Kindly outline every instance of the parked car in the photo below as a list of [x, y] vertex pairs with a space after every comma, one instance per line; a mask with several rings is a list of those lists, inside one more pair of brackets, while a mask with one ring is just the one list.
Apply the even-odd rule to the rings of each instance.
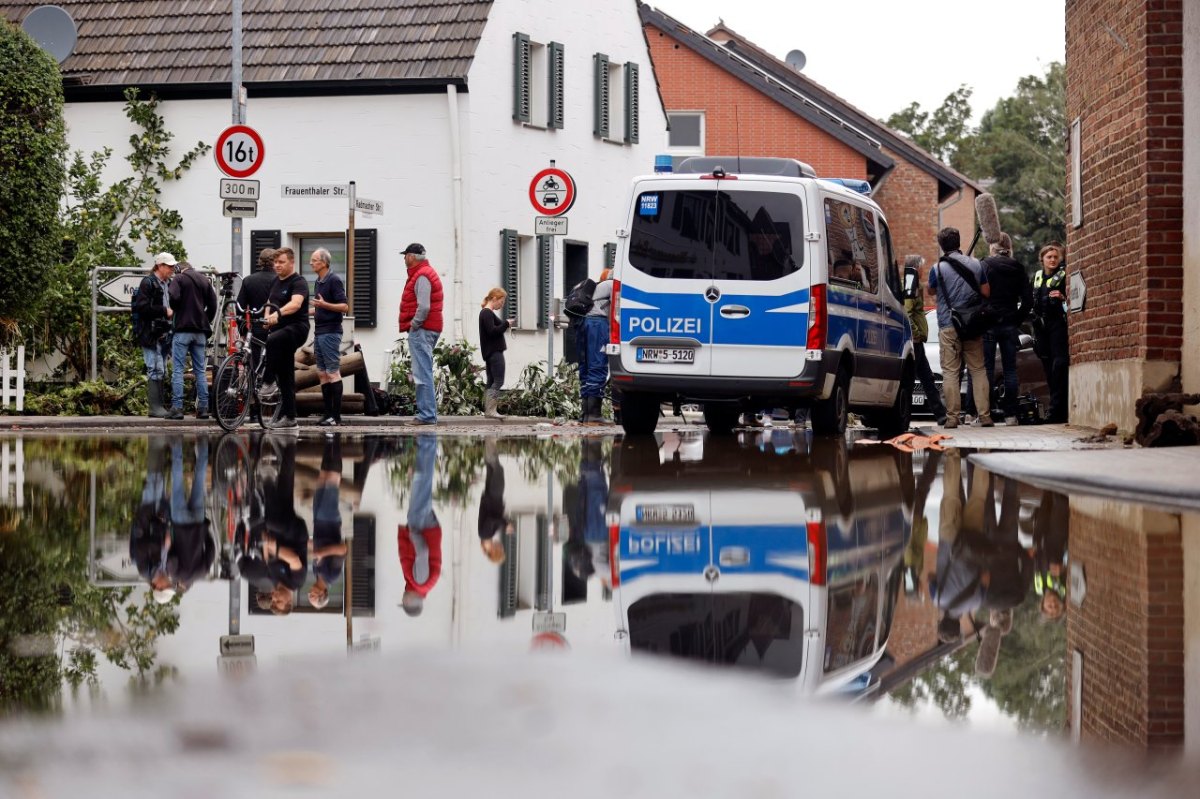
[[[1017, 355], [1017, 369], [1021, 395], [1032, 394], [1036, 397], [1045, 413], [1049, 400], [1049, 393], [1042, 364], [1033, 349], [1033, 337], [1023, 332], [1020, 336], [1020, 348]], [[938, 391], [942, 391], [942, 375], [936, 309], [928, 309], [925, 314], [930, 336], [924, 345], [927, 359], [933, 372]], [[1003, 394], [1003, 374], [1001, 358], [997, 350], [992, 388], [992, 399], [993, 417], [999, 419], [1003, 416], [999, 410]], [[933, 418], [923, 387], [919, 380], [913, 384], [912, 416], [916, 418]], [[965, 412], [974, 414], [974, 403], [968, 392], [968, 381], [965, 371], [960, 383], [961, 407]]]

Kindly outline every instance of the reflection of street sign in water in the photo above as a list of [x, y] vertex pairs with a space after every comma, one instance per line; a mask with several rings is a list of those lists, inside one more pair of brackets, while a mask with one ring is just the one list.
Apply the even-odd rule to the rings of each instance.
[[566, 613], [535, 613], [532, 618], [533, 633], [545, 633], [549, 632], [561, 634], [565, 632], [566, 624]]

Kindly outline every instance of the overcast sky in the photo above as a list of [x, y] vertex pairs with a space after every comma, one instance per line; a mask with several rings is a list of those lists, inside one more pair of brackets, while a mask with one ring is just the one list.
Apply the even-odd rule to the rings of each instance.
[[966, 0], [712, 0], [646, 0], [651, 5], [702, 34], [722, 19], [728, 27], [782, 60], [790, 50], [801, 49], [808, 61], [803, 73], [857, 107], [881, 119], [917, 100], [927, 111], [937, 107], [948, 94], [964, 83], [974, 89], [972, 104], [976, 120], [999, 99], [1012, 93], [1020, 76], [1042, 73], [1049, 62], [1064, 60], [1064, 0], [1007, 0], [1003, 4]]

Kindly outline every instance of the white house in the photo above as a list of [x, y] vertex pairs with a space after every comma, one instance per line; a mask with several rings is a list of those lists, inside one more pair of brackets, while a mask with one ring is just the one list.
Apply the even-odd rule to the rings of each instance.
[[[347, 199], [284, 196], [284, 186], [356, 184], [357, 195], [382, 202], [383, 215], [357, 214], [352, 296], [356, 331], [375, 379], [397, 334], [396, 315], [406, 275], [399, 252], [411, 241], [423, 243], [446, 288], [446, 340], [478, 341], [476, 317], [482, 297], [493, 285], [506, 287], [520, 329], [513, 333], [509, 353], [509, 386], [525, 363], [547, 357], [547, 315], [553, 299], [586, 275], [595, 276], [615, 250], [629, 179], [652, 170], [654, 156], [665, 144], [667, 126], [635, 0], [601, 0], [588, 4], [532, 0], [344, 0], [318, 12], [300, 0], [244, 0], [245, 122], [262, 136], [258, 216], [244, 220], [242, 263], [231, 264], [231, 223], [222, 214], [216, 158], [202, 159], [181, 180], [164, 186], [163, 201], [184, 217], [183, 238], [193, 264], [247, 272], [262, 247], [288, 244], [296, 249], [301, 273], [308, 273], [308, 254], [319, 245], [334, 251], [335, 271], [346, 271]], [[110, 178], [123, 177], [122, 153], [133, 128], [123, 114], [122, 90], [131, 85], [156, 93], [179, 154], [199, 140], [212, 144], [231, 122], [231, 4], [194, 1], [120, 3], [61, 0], [79, 28], [76, 49], [62, 64], [70, 148], [90, 152], [109, 145], [115, 149]], [[537, 238], [529, 191], [531, 179], [553, 160], [578, 186], [565, 236]], [[19, 23], [38, 2], [0, 2], [5, 18]], [[555, 332], [555, 359], [572, 346], [569, 333]]]

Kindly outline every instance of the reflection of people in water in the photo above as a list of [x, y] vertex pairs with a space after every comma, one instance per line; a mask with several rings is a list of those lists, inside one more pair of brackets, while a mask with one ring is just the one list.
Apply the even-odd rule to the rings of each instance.
[[278, 448], [279, 460], [276, 465], [261, 459], [256, 470], [256, 479], [260, 480], [265, 501], [265, 520], [256, 523], [251, 531], [251, 543], [238, 562], [239, 571], [255, 590], [258, 606], [277, 615], [287, 615], [293, 610], [298, 589], [303, 585], [307, 572], [308, 536], [307, 524], [297, 515], [294, 502], [295, 439], [271, 439], [272, 445]]
[[1004, 613], [1019, 605], [1028, 591], [1033, 577], [1029, 555], [1021, 548], [1017, 540], [1018, 533], [1015, 483], [1010, 493], [1006, 485], [1006, 500], [1001, 510], [1001, 523], [985, 523], [985, 512], [992, 507], [993, 476], [981, 469], [975, 467], [970, 477], [970, 490], [965, 505], [962, 500], [961, 457], [957, 450], [946, 454], [940, 524], [936, 583], [930, 585], [930, 593], [943, 615], [938, 637], [943, 641], [956, 640], [961, 616], [972, 616], [978, 610], [995, 611], [988, 625], [1006, 631], [1011, 627], [1011, 615], [1006, 619]]
[[1034, 574], [1033, 582], [1035, 594], [1039, 597], [1039, 606], [1042, 621], [1054, 621], [1063, 617], [1066, 607], [1067, 588], [1064, 574], [1067, 555], [1069, 520], [1069, 502], [1067, 497], [1057, 493], [1046, 491], [1043, 495], [1034, 519], [1033, 542]]
[[421, 615], [425, 599], [439, 579], [442, 558], [440, 524], [433, 508], [432, 493], [438, 439], [433, 435], [418, 435], [417, 440], [417, 457], [411, 485], [410, 504], [406, 524], [398, 528], [398, 548], [405, 584], [401, 605], [409, 616]]
[[505, 474], [496, 452], [494, 439], [489, 438], [485, 443], [485, 464], [486, 474], [483, 494], [481, 498], [478, 517], [478, 533], [482, 550], [491, 562], [498, 564], [505, 560], [505, 541], [504, 536], [513, 532], [514, 528], [505, 515], [504, 495], [505, 487]]
[[605, 514], [608, 498], [608, 486], [604, 471], [602, 444], [600, 439], [588, 438], [581, 442], [580, 480], [574, 494], [574, 505], [568, 509], [568, 524], [567, 559], [573, 573], [584, 580], [596, 572], [606, 584], [611, 581], [608, 552], [608, 532], [605, 522]]
[[919, 596], [925, 569], [925, 548], [928, 538], [929, 523], [925, 511], [925, 507], [931, 487], [936, 477], [942, 454], [934, 450], [928, 450], [925, 454], [923, 469], [917, 481], [914, 493], [912, 520], [912, 534], [906, 547], [903, 558], [905, 569], [905, 594], [911, 596]]
[[168, 602], [175, 594], [171, 580], [167, 573], [167, 563], [170, 534], [170, 510], [166, 495], [166, 460], [165, 441], [152, 435], [148, 442], [146, 474], [140, 504], [134, 516], [130, 537], [130, 556], [141, 576], [151, 585], [156, 601]]
[[175, 592], [182, 593], [187, 590], [197, 578], [207, 573], [215, 558], [216, 547], [209, 529], [209, 521], [205, 516], [206, 482], [208, 471], [209, 441], [204, 436], [194, 441], [195, 460], [190, 491], [185, 494], [183, 453], [181, 438], [172, 442], [171, 533], [170, 552], [168, 556], [168, 570], [173, 580]]
[[311, 543], [312, 569], [315, 581], [308, 593], [308, 599], [311, 606], [318, 610], [326, 607], [329, 601], [329, 586], [341, 576], [348, 549], [343, 539], [340, 509], [340, 489], [342, 477], [342, 460], [339, 434], [326, 437], [316, 489], [313, 495], [313, 535]]

